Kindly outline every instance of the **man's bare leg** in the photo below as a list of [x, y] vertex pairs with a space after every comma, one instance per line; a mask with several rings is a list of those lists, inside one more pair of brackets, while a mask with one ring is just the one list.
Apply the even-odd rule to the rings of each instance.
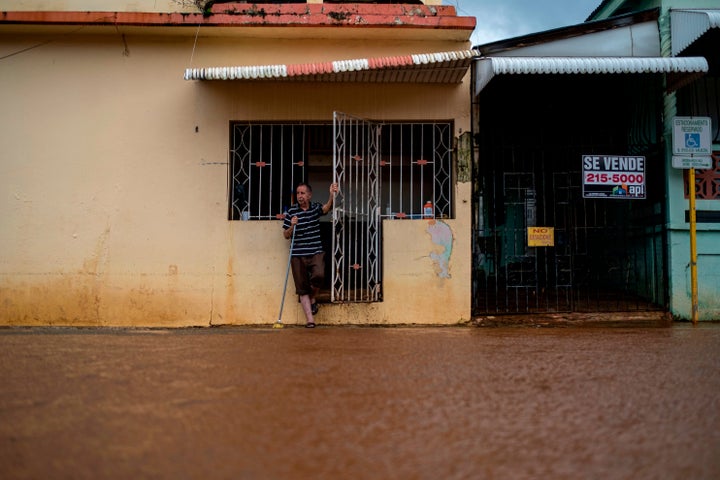
[[311, 300], [310, 295], [304, 294], [306, 295], [300, 295], [300, 302], [306, 317], [306, 325], [313, 324], [314, 326], [314, 320], [312, 312]]

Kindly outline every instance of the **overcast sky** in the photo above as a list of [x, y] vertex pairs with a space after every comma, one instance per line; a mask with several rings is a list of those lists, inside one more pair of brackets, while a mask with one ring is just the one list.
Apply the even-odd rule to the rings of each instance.
[[442, 4], [455, 6], [459, 16], [475, 16], [477, 20], [477, 25], [471, 39], [474, 46], [523, 35], [581, 23], [601, 4], [603, 0], [444, 0]]

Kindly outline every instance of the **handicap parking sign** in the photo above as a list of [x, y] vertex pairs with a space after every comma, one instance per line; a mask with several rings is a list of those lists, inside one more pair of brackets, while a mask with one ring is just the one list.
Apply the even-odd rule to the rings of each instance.
[[674, 117], [673, 122], [673, 155], [709, 155], [712, 153], [711, 132], [711, 121], [710, 117]]

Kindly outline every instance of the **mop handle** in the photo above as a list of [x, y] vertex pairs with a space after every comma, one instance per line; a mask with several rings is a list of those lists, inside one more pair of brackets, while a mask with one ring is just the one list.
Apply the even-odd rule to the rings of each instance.
[[284, 285], [279, 314], [277, 322], [281, 323], [282, 314], [284, 306], [284, 302], [286, 294], [290, 268], [293, 248], [294, 244], [295, 228], [293, 228], [292, 236], [291, 239], [290, 250], [289, 254]]

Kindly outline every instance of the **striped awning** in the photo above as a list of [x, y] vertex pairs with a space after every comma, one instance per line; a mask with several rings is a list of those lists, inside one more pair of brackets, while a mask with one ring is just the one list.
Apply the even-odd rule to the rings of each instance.
[[671, 10], [671, 32], [672, 42], [671, 47], [673, 56], [676, 56], [701, 37], [709, 30], [715, 28], [720, 28], [720, 10], [684, 9]]
[[621, 74], [654, 73], [668, 74], [672, 75], [668, 82], [668, 89], [672, 90], [693, 79], [708, 72], [709, 66], [707, 60], [701, 57], [666, 58], [664, 57], [485, 57], [478, 60], [476, 66], [475, 93], [479, 93], [496, 75], [507, 74], [527, 75], [532, 74]]
[[463, 50], [398, 56], [367, 58], [314, 63], [246, 66], [228, 66], [185, 69], [184, 80], [211, 80], [337, 82], [406, 83], [460, 83], [465, 75], [474, 58], [480, 55], [478, 50]]

